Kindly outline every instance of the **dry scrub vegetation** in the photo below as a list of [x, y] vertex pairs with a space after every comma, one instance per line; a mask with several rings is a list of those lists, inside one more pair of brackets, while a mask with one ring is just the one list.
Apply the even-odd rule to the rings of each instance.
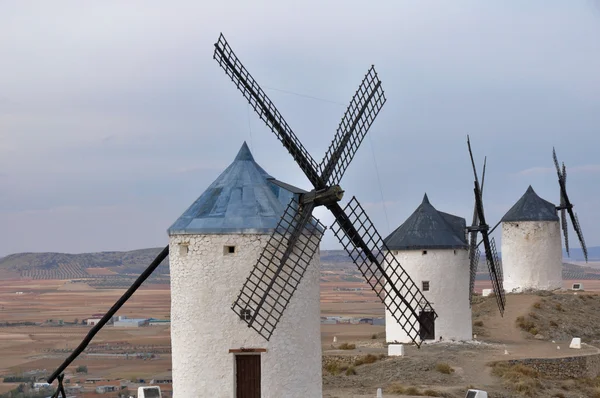
[[596, 294], [555, 294], [548, 292], [544, 292], [538, 301], [533, 304], [531, 310], [527, 315], [521, 316], [516, 319], [516, 325], [531, 337], [548, 340], [568, 340], [575, 336], [592, 343], [600, 341], [600, 329], [596, 327], [600, 322], [600, 297]]
[[381, 354], [378, 356], [370, 354], [358, 357], [350, 363], [340, 361], [340, 360], [333, 361], [325, 365], [323, 369], [332, 375], [337, 375], [343, 372], [348, 376], [357, 374], [355, 367], [367, 364], [371, 364], [376, 362], [381, 359], [385, 358], [385, 354]]
[[422, 390], [414, 386], [405, 387], [405, 386], [399, 383], [392, 383], [385, 389], [386, 393], [401, 395], [421, 396], [440, 397], [444, 397], [448, 395], [432, 389], [428, 389]]
[[521, 364], [512, 365], [505, 362], [496, 362], [491, 364], [492, 370], [492, 375], [500, 378], [505, 388], [514, 392], [516, 396], [529, 397], [577, 398], [581, 397], [594, 398], [600, 398], [600, 377], [592, 378], [584, 378], [561, 380], [549, 379], [531, 368]]

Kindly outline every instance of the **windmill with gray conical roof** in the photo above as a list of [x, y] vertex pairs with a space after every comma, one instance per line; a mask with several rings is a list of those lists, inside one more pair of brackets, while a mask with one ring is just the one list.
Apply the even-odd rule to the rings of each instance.
[[[421, 311], [422, 322], [430, 322], [430, 332], [421, 330], [423, 340], [472, 340], [472, 327], [469, 297], [469, 268], [468, 245], [466, 235], [466, 222], [464, 218], [439, 211], [432, 205], [425, 194], [422, 202], [406, 221], [390, 234], [384, 241], [389, 251], [386, 255], [395, 257], [421, 289], [429, 302], [435, 307], [438, 318], [434, 319], [427, 311]], [[409, 336], [386, 310], [386, 338], [388, 342], [409, 343], [417, 336]]]
[[501, 249], [505, 281], [505, 289], [509, 292], [517, 292], [530, 289], [537, 290], [553, 290], [562, 288], [562, 249], [559, 220], [554, 204], [539, 197], [530, 185], [524, 194], [502, 218], [502, 242]]
[[[566, 168], [564, 164], [560, 167], [553, 149], [553, 158], [557, 172], [560, 190], [560, 202], [558, 206], [539, 197], [530, 185], [525, 193], [505, 215], [502, 219], [502, 254], [505, 277], [505, 284], [506, 290], [515, 292], [527, 290], [552, 290], [562, 288], [562, 265], [561, 224], [564, 235], [566, 249], [569, 254], [567, 217], [565, 211], [569, 213], [574, 228], [580, 241], [585, 260], [587, 261], [587, 250], [577, 216], [568, 197], [566, 189]], [[559, 218], [558, 211], [562, 214]]]
[[[171, 307], [171, 330], [173, 386], [175, 396], [188, 397], [211, 396], [236, 396], [293, 397], [318, 397], [322, 395], [319, 284], [320, 263], [317, 234], [307, 236], [313, 241], [314, 253], [302, 253], [307, 266], [295, 296], [290, 300], [277, 328], [279, 332], [267, 341], [245, 325], [251, 311], [243, 310], [235, 314], [230, 308], [246, 278], [269, 241], [291, 199], [303, 191], [274, 179], [255, 162], [248, 146], [244, 143], [234, 161], [175, 222], [168, 230], [170, 239]], [[313, 218], [307, 228], [319, 225]], [[323, 228], [316, 227], [317, 232], [322, 234]]]

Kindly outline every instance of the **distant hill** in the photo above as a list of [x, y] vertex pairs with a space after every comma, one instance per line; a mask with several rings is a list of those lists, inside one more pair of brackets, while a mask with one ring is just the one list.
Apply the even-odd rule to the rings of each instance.
[[[149, 248], [137, 250], [120, 252], [105, 252], [74, 254], [58, 253], [19, 253], [0, 258], [0, 271], [10, 271], [25, 277], [36, 279], [56, 279], [99, 278], [111, 279], [120, 278], [133, 278], [140, 274], [150, 263], [163, 248]], [[354, 270], [355, 266], [344, 250], [321, 250], [321, 260], [324, 269], [337, 268], [346, 268]], [[162, 275], [161, 282], [165, 280], [169, 273], [168, 257], [153, 274], [155, 278]], [[571, 257], [567, 259], [565, 254], [565, 262], [583, 260], [583, 255], [580, 248], [572, 248]], [[600, 261], [600, 246], [587, 248], [590, 260]], [[568, 267], [568, 272], [581, 275], [589, 269]], [[479, 270], [481, 272], [486, 270], [485, 257], [482, 252]]]
[[[95, 278], [99, 277], [111, 279], [127, 276], [133, 277], [139, 275], [151, 262], [163, 248], [152, 248], [121, 252], [105, 252], [76, 254], [56, 253], [19, 253], [0, 258], [0, 271], [6, 271], [17, 273], [22, 277], [37, 279], [62, 279]], [[154, 277], [169, 273], [168, 258], [155, 270]]]
[[[568, 257], [566, 252], [563, 248], [563, 258], [573, 261], [584, 261], [583, 251], [579, 246], [579, 241], [574, 238], [569, 239], [571, 246], [570, 251], [570, 257]], [[600, 261], [600, 246], [593, 247], [587, 247], [588, 255], [588, 261]]]

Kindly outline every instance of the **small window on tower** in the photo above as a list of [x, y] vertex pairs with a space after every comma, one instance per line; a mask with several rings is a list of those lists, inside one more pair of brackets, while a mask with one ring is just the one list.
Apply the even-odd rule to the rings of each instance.
[[423, 250], [422, 253], [422, 255], [427, 255], [427, 250]]
[[235, 246], [224, 246], [224, 255], [228, 255], [235, 254]]
[[425, 291], [429, 291], [429, 287], [430, 287], [429, 281], [423, 281], [422, 284], [422, 290]]
[[179, 254], [182, 256], [186, 256], [188, 253], [189, 249], [188, 244], [180, 244], [179, 247]]
[[242, 309], [240, 312], [240, 318], [243, 320], [250, 320], [251, 318], [251, 313], [250, 309]]

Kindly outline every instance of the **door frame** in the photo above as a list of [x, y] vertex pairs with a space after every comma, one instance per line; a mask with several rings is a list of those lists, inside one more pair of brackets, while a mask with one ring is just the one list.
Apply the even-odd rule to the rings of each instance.
[[232, 397], [235, 398], [237, 395], [237, 368], [236, 357], [239, 355], [256, 355], [260, 357], [260, 361], [261, 367], [260, 371], [261, 379], [261, 395], [262, 393], [262, 378], [263, 374], [262, 363], [262, 354], [268, 351], [264, 348], [245, 348], [244, 347], [237, 349], [229, 349], [229, 353], [233, 354], [232, 359], [233, 363], [232, 364], [233, 370], [232, 374], [233, 380], [233, 393]]

